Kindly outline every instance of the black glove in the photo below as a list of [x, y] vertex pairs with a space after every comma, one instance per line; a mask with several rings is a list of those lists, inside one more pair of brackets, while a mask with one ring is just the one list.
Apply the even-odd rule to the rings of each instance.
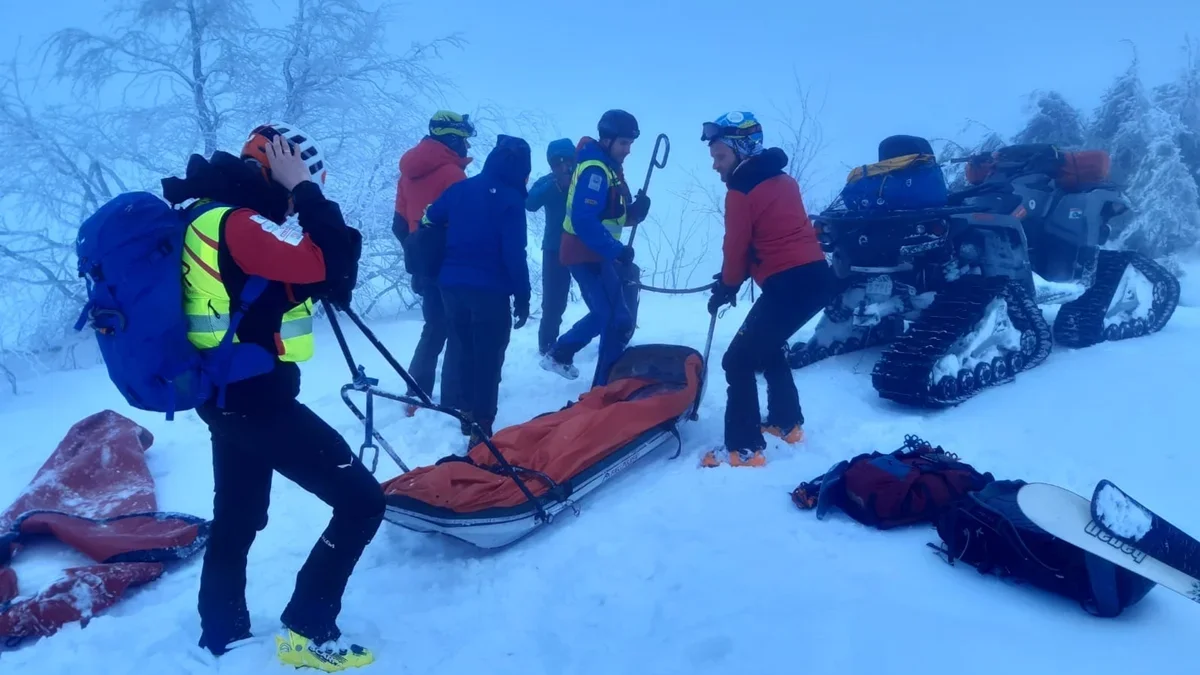
[[633, 263], [635, 255], [635, 249], [630, 245], [625, 245], [620, 253], [617, 257], [617, 261], [623, 265], [627, 266]]
[[711, 296], [708, 305], [708, 310], [710, 314], [716, 314], [724, 304], [728, 304], [732, 307], [736, 307], [736, 298], [739, 288], [725, 285], [722, 280], [722, 274], [719, 273], [713, 276], [716, 282], [713, 287]]
[[627, 209], [627, 218], [633, 225], [644, 221], [648, 214], [651, 203], [650, 198], [646, 195], [644, 191], [639, 191], [636, 197]]
[[530, 298], [526, 296], [516, 298], [514, 305], [514, 309], [513, 314], [516, 321], [514, 325], [514, 329], [519, 329], [526, 325], [530, 312]]
[[393, 219], [392, 230], [394, 235], [401, 244], [406, 240], [409, 234], [409, 226], [404, 216], [399, 213], [394, 213]]

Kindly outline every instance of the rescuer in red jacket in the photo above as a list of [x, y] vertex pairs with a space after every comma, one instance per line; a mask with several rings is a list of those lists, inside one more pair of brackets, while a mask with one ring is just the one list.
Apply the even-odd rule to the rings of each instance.
[[[709, 144], [714, 169], [727, 185], [722, 268], [709, 303], [709, 313], [716, 313], [722, 305], [734, 303], [741, 284], [749, 277], [763, 289], [723, 357], [728, 387], [723, 451], [710, 451], [701, 462], [706, 466], [717, 466], [723, 459], [735, 466], [761, 466], [766, 463], [764, 431], [793, 444], [802, 440], [804, 419], [791, 370], [786, 363], [786, 341], [826, 305], [833, 289], [833, 278], [805, 208], [797, 182], [783, 170], [789, 159], [779, 147], [764, 150], [762, 128], [751, 113], [732, 112], [704, 125], [702, 139]], [[756, 374], [762, 372], [768, 385], [767, 421], [760, 418]]]

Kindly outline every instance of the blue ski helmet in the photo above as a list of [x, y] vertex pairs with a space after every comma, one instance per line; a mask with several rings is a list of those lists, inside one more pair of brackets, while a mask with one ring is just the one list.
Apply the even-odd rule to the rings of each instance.
[[718, 141], [727, 145], [743, 158], [755, 156], [763, 152], [764, 144], [762, 128], [752, 112], [734, 111], [719, 116], [714, 122], [704, 122], [701, 140], [710, 144]]

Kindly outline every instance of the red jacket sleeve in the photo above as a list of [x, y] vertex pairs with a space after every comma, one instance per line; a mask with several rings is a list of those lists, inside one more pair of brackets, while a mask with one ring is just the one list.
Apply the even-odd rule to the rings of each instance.
[[726, 286], [739, 287], [749, 275], [750, 247], [752, 239], [753, 223], [749, 212], [747, 195], [731, 189], [726, 195], [725, 210], [725, 230], [723, 244], [723, 254], [722, 281]]
[[312, 284], [324, 281], [326, 274], [323, 252], [296, 223], [280, 225], [248, 209], [238, 209], [229, 214], [223, 236], [229, 251], [237, 265], [248, 275], [260, 276], [269, 280], [292, 284]]

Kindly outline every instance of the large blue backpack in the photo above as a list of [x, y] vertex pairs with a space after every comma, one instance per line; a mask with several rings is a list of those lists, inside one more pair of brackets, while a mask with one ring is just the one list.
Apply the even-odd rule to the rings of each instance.
[[[198, 408], [216, 394], [222, 407], [226, 384], [272, 370], [275, 358], [258, 345], [232, 342], [245, 309], [266, 289], [266, 279], [249, 277], [220, 347], [202, 352], [188, 340], [188, 320], [184, 310], [183, 263], [184, 238], [190, 218], [149, 192], [129, 192], [111, 199], [81, 225], [76, 242], [79, 275], [86, 279], [88, 300], [74, 328], [80, 331], [90, 320], [109, 376], [129, 404], [138, 409], [164, 413], [170, 421], [176, 412]], [[211, 202], [192, 209], [207, 209], [225, 205]], [[194, 210], [189, 217], [200, 215]]]
[[858, 167], [851, 172], [841, 193], [842, 200], [848, 210], [869, 212], [876, 211], [913, 210], [947, 206], [948, 189], [943, 172], [932, 155], [911, 154], [880, 161], [874, 164]]

